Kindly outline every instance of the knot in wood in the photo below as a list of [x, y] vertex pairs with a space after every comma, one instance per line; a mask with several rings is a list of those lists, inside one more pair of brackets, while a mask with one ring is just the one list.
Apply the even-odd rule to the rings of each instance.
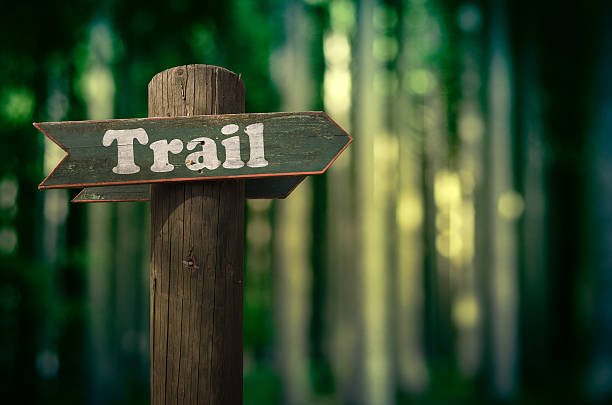
[[187, 266], [190, 269], [197, 269], [200, 267], [195, 265], [193, 258], [189, 257], [184, 260], [183, 259], [183, 264]]

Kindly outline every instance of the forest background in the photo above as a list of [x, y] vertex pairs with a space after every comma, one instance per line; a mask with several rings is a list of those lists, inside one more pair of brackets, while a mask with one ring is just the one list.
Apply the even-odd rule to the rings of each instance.
[[245, 317], [244, 322], [244, 403], [259, 404], [611, 403], [612, 397], [612, 12], [611, 2], [407, 0], [363, 0], [89, 1], [3, 2], [0, 33], [0, 402], [60, 404], [147, 404], [149, 399], [149, 260], [148, 203], [71, 204], [72, 190], [37, 191], [37, 185], [62, 157], [62, 152], [33, 128], [31, 122], [147, 117], [147, 83], [160, 70], [188, 63], [213, 64], [241, 74], [246, 86], [246, 112], [324, 110], [353, 135], [355, 141], [325, 175], [308, 178], [286, 201], [249, 200], [246, 205]]

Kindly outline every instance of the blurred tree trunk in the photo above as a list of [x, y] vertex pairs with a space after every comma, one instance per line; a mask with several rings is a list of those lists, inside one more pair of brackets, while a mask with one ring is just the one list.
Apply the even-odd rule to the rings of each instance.
[[[354, 144], [344, 151], [327, 172], [327, 219], [326, 240], [328, 253], [327, 260], [326, 331], [328, 341], [327, 350], [335, 385], [336, 397], [338, 401], [347, 400], [355, 401], [355, 387], [358, 383], [360, 358], [354, 354], [359, 350], [360, 294], [355, 293], [359, 291], [360, 279], [356, 277], [357, 259], [355, 253], [358, 228], [355, 219], [355, 200], [354, 177], [355, 163]], [[355, 10], [354, 3], [343, 0], [332, 0], [329, 5], [329, 26], [323, 44], [325, 60], [324, 87], [324, 110], [343, 128], [351, 134], [351, 119], [352, 99], [351, 94], [352, 80], [350, 66], [353, 59], [352, 37], [355, 25]]]
[[594, 236], [592, 250], [594, 277], [594, 302], [593, 321], [590, 326], [594, 337], [593, 347], [590, 353], [590, 368], [587, 375], [588, 380], [587, 389], [590, 396], [593, 400], [604, 402], [612, 396], [612, 251], [610, 247], [612, 243], [612, 85], [612, 14], [612, 6], [608, 3], [603, 15], [604, 29], [600, 40], [602, 51], [598, 58], [595, 79], [597, 86], [593, 103], [592, 118], [593, 125], [590, 129], [593, 135], [592, 150], [594, 154], [590, 169], [591, 177], [589, 194], [591, 211], [590, 230]]
[[[389, 154], [392, 143], [386, 131], [382, 109], [384, 104], [381, 90], [385, 87], [386, 76], [379, 56], [384, 54], [384, 40], [374, 27], [374, 15], [379, 7], [376, 0], [360, 0], [357, 21], [358, 30], [355, 65], [355, 78], [354, 139], [354, 155], [356, 159], [356, 183], [358, 234], [360, 238], [356, 246], [359, 253], [358, 277], [362, 280], [355, 294], [360, 294], [362, 339], [358, 353], [362, 358], [360, 364], [360, 386], [357, 390], [358, 403], [385, 405], [395, 403], [394, 386], [392, 379], [390, 355], [391, 339], [388, 308], [389, 286], [388, 228], [386, 224], [389, 187], [387, 175], [397, 156]], [[378, 56], [374, 53], [376, 43], [380, 44], [381, 52]]]
[[[558, 387], [561, 383], [565, 388], [564, 400], [578, 402], [584, 391], [583, 382], [577, 376], [585, 372], [588, 359], [588, 348], [593, 343], [586, 340], [585, 328], [592, 313], [593, 291], [598, 282], [592, 254], [596, 236], [590, 233], [587, 225], [589, 216], [588, 188], [592, 180], [587, 169], [596, 155], [588, 135], [591, 129], [588, 118], [593, 118], [591, 99], [594, 91], [601, 89], [604, 83], [597, 83], [595, 66], [602, 50], [596, 47], [605, 27], [602, 4], [598, 2], [584, 2], [565, 7], [548, 7], [541, 5], [533, 9], [539, 36], [539, 77], [542, 88], [543, 134], [547, 152], [545, 169], [546, 199], [546, 281], [549, 300], [546, 325], [549, 330], [547, 343], [550, 356], [546, 357], [547, 369], [556, 376], [549, 380], [550, 387]], [[523, 17], [518, 9], [515, 13], [516, 32], [523, 29]], [[547, 29], [542, 30], [539, 25], [544, 18], [548, 23]], [[605, 200], [605, 190], [599, 195]]]
[[476, 247], [476, 216], [481, 213], [476, 209], [476, 195], [482, 184], [487, 172], [481, 158], [483, 151], [484, 122], [481, 102], [482, 88], [482, 60], [483, 54], [480, 50], [482, 43], [482, 9], [473, 4], [466, 4], [454, 10], [460, 30], [459, 42], [455, 45], [458, 50], [457, 70], [458, 91], [456, 100], [449, 100], [450, 105], [457, 105], [456, 126], [452, 129], [456, 135], [457, 152], [455, 157], [459, 182], [461, 187], [460, 204], [456, 207], [455, 220], [459, 249], [454, 258], [456, 278], [456, 289], [452, 311], [453, 323], [456, 329], [456, 355], [460, 373], [465, 377], [474, 378], [480, 370], [483, 358], [483, 325], [484, 303], [476, 263], [475, 253], [482, 250]]
[[[60, 337], [62, 333], [58, 320], [66, 300], [58, 293], [65, 288], [63, 280], [70, 271], [67, 263], [69, 248], [66, 232], [68, 215], [70, 210], [68, 190], [48, 190], [43, 193], [44, 207], [44, 230], [42, 256], [49, 274], [45, 294], [47, 301], [46, 309], [47, 315], [43, 324], [43, 332], [39, 337], [42, 350], [37, 356], [37, 364], [45, 355], [57, 356], [59, 361], [69, 360], [58, 349], [62, 343]], [[63, 158], [64, 152], [50, 139], [44, 138], [44, 172], [49, 174]], [[54, 68], [49, 74], [50, 97], [65, 97], [65, 79], [61, 68]], [[66, 109], [49, 110], [48, 121], [61, 121], [66, 113]], [[45, 373], [44, 368], [37, 367], [44, 378], [55, 378], [60, 367], [48, 369]], [[79, 218], [77, 214], [72, 218]]]
[[114, 253], [112, 238], [112, 225], [113, 207], [109, 204], [91, 204], [88, 208], [88, 246], [89, 258], [88, 297], [90, 312], [90, 327], [91, 363], [92, 367], [91, 376], [91, 391], [90, 399], [92, 403], [103, 403], [117, 394], [117, 388], [114, 383], [114, 374], [116, 366], [113, 347], [115, 346], [114, 326], [111, 312], [113, 307], [108, 299], [112, 291], [112, 283], [110, 277], [112, 273]]
[[395, 215], [397, 239], [397, 268], [394, 281], [395, 296], [394, 309], [396, 329], [395, 333], [396, 369], [398, 383], [400, 388], [414, 394], [422, 393], [428, 386], [428, 373], [425, 346], [424, 324], [425, 296], [423, 275], [424, 255], [424, 232], [423, 228], [425, 211], [421, 180], [422, 172], [424, 129], [424, 120], [421, 96], [416, 96], [410, 88], [410, 75], [423, 65], [422, 56], [417, 51], [425, 31], [422, 6], [411, 0], [404, 1], [399, 35], [400, 50], [397, 68], [401, 74], [399, 78], [399, 96], [392, 109], [394, 132], [398, 137], [398, 154], [397, 203]]
[[[117, 385], [117, 337], [114, 319], [115, 306], [112, 299], [114, 294], [115, 260], [117, 253], [114, 248], [113, 220], [115, 216], [114, 204], [89, 204], [88, 209], [88, 257], [89, 261], [88, 296], [90, 315], [90, 337], [92, 370], [90, 398], [92, 403], [102, 403], [116, 398], [121, 391], [121, 387]], [[89, 33], [89, 53], [84, 71], [81, 76], [81, 87], [86, 101], [88, 118], [97, 120], [113, 118], [114, 104], [114, 82], [110, 67], [112, 56], [111, 34], [108, 22], [102, 20], [91, 22]]]
[[148, 368], [142, 368], [142, 359], [148, 357], [148, 344], [149, 340], [148, 327], [147, 297], [149, 297], [149, 279], [148, 266], [142, 265], [149, 262], [150, 241], [142, 235], [147, 235], [148, 225], [148, 203], [117, 203], [116, 211], [115, 244], [114, 248], [115, 262], [112, 270], [115, 274], [114, 292], [109, 299], [108, 305], [114, 309], [114, 326], [118, 332], [115, 341], [118, 348], [117, 363], [124, 365], [114, 374], [121, 374], [125, 390], [138, 389], [143, 381], [147, 381], [149, 376]]
[[511, 398], [517, 390], [517, 361], [518, 357], [517, 336], [517, 307], [518, 303], [517, 268], [517, 241], [516, 220], [522, 213], [524, 204], [522, 198], [514, 189], [513, 179], [512, 102], [512, 73], [508, 41], [506, 5], [505, 0], [496, 0], [492, 5], [490, 25], [490, 38], [488, 92], [488, 121], [490, 165], [488, 169], [490, 180], [489, 237], [492, 241], [492, 253], [490, 266], [491, 316], [493, 383], [494, 390], [502, 398]]
[[519, 53], [517, 54], [516, 113], [516, 132], [519, 139], [517, 154], [520, 158], [518, 181], [525, 199], [525, 210], [521, 225], [520, 243], [519, 250], [521, 255], [520, 288], [521, 293], [520, 312], [520, 349], [522, 361], [519, 368], [523, 379], [531, 386], [539, 386], [546, 383], [548, 362], [552, 354], [548, 345], [551, 333], [548, 315], [552, 309], [550, 305], [550, 277], [548, 273], [547, 256], [544, 248], [547, 244], [546, 225], [547, 200], [545, 175], [548, 163], [542, 123], [543, 105], [540, 76], [541, 39], [538, 33], [538, 22], [533, 12], [521, 16], [521, 28], [517, 37]]
[[457, 175], [449, 166], [449, 143], [446, 89], [444, 80], [445, 70], [450, 68], [439, 59], [443, 51], [441, 40], [445, 29], [439, 15], [447, 10], [437, 8], [435, 3], [429, 3], [425, 8], [423, 19], [424, 27], [424, 37], [430, 39], [421, 41], [425, 49], [419, 68], [411, 78], [412, 91], [418, 97], [423, 128], [421, 172], [421, 184], [425, 210], [424, 221], [424, 259], [427, 329], [428, 356], [430, 363], [436, 367], [432, 370], [433, 384], [449, 384], [454, 370], [453, 346], [454, 331], [451, 321], [453, 289], [450, 257], [455, 248], [450, 229], [453, 218], [453, 210], [458, 201], [459, 187]]
[[[312, 211], [312, 180], [307, 177], [286, 200], [279, 200], [276, 205], [275, 253], [276, 261], [274, 276], [275, 312], [277, 344], [276, 360], [278, 364], [284, 392], [284, 403], [291, 405], [304, 405], [312, 403], [309, 375], [309, 327], [311, 314], [312, 282], [312, 270], [310, 258], [312, 235], [311, 231]], [[312, 61], [310, 56], [314, 25], [311, 19], [307, 14], [303, 3], [296, 0], [287, 1], [283, 16], [285, 31], [285, 42], [275, 59], [281, 97], [281, 111], [300, 111], [312, 109], [314, 84], [313, 80]]]

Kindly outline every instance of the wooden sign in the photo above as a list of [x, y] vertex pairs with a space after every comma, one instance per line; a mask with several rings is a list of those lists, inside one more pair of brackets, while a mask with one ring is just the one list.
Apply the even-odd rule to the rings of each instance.
[[[97, 187], [86, 187], [71, 201], [77, 203], [106, 202], [145, 202], [150, 200], [150, 184], [138, 184], [134, 185], [107, 186]], [[245, 184], [245, 197], [248, 199], [281, 199], [285, 198], [304, 180], [306, 176], [276, 176], [272, 177], [267, 177], [247, 178]]]
[[97, 121], [34, 123], [37, 128], [67, 152], [66, 156], [38, 187], [42, 189], [113, 185], [141, 184], [160, 182], [234, 178], [254, 178], [282, 176], [300, 176], [323, 173], [353, 139], [323, 112], [298, 112], [290, 113], [238, 114]]

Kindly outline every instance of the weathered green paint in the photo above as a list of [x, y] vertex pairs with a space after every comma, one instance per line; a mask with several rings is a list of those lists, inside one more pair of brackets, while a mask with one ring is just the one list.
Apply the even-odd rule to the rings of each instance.
[[[131, 184], [223, 178], [321, 174], [353, 139], [323, 112], [298, 112], [292, 113], [236, 114], [183, 117], [71, 122], [39, 123], [34, 125], [68, 152], [67, 156], [41, 184], [38, 188], [66, 188], [123, 184]], [[191, 140], [198, 137], [206, 137], [215, 141], [219, 160], [224, 161], [225, 151], [220, 141], [239, 134], [241, 159], [246, 163], [249, 158], [249, 138], [244, 132], [245, 126], [263, 122], [266, 167], [244, 167], [237, 169], [228, 169], [221, 166], [213, 170], [204, 169], [200, 172], [187, 169], [185, 158], [190, 152], [184, 148], [180, 154], [169, 154], [169, 163], [175, 166], [173, 171], [163, 173], [153, 172], [149, 169], [153, 163], [153, 152], [149, 147], [154, 141], [179, 139], [185, 145]], [[148, 143], [143, 145], [133, 142], [134, 160], [141, 170], [133, 174], [116, 174], [111, 170], [117, 163], [117, 144], [106, 147], [101, 143], [106, 130], [121, 130], [143, 128], [148, 136]], [[221, 127], [234, 123], [240, 128], [236, 134], [228, 136], [221, 134]]]
[[[85, 187], [71, 202], [83, 203], [86, 202], [117, 202], [146, 201], [150, 200], [150, 184], [137, 184], [135, 185], [107, 186], [97, 187]], [[258, 199], [285, 198], [303, 181], [306, 176], [276, 176], [270, 177], [249, 178], [245, 181], [245, 190], [246, 198], [253, 199]]]

